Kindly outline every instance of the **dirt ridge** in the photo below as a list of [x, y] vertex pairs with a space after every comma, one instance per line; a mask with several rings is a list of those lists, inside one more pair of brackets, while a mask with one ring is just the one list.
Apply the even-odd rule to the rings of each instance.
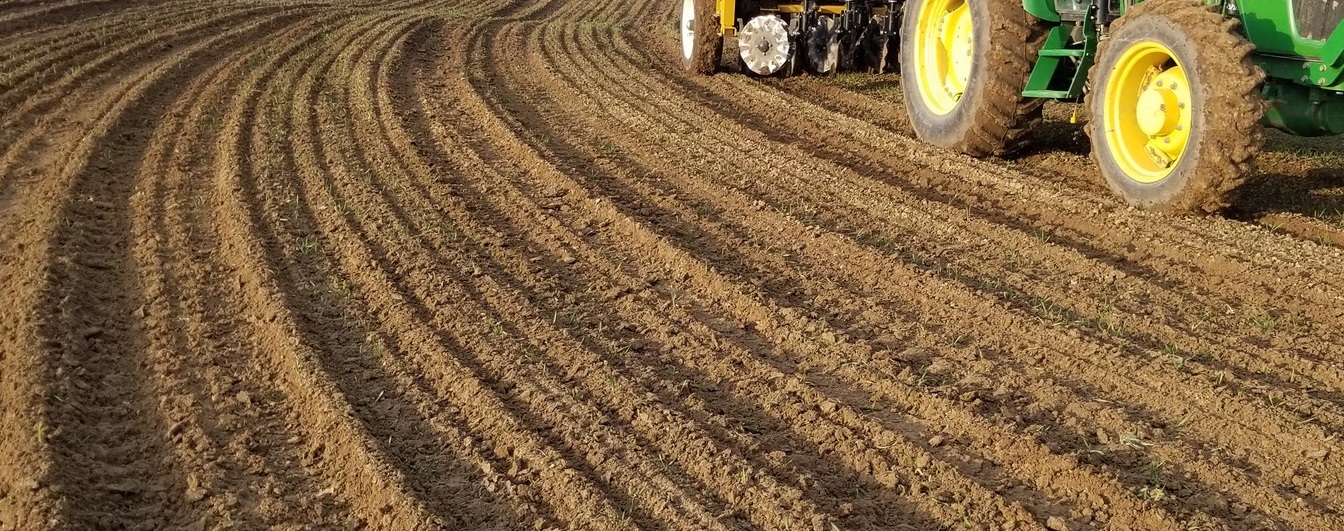
[[0, 373], [0, 529], [100, 528], [655, 529], [659, 530], [1112, 529], [1330, 529], [1344, 514], [1344, 365], [1344, 273], [1337, 270], [1344, 224], [1294, 205], [1293, 192], [1328, 197], [1333, 168], [1304, 168], [1294, 143], [1267, 151], [1269, 171], [1303, 179], [1263, 201], [1258, 180], [1230, 218], [1183, 219], [1136, 211], [1117, 203], [1094, 177], [1078, 130], [1048, 105], [1040, 143], [1016, 160], [971, 160], [914, 141], [893, 78], [858, 75], [780, 80], [683, 74], [672, 24], [679, 6], [663, 0], [170, 1], [73, 0], [1, 2], [0, 83]]

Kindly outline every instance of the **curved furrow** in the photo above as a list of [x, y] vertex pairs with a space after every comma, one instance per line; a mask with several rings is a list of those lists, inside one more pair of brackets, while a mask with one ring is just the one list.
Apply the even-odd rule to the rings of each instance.
[[[488, 84], [489, 82], [489, 86], [499, 86], [499, 83], [495, 83], [487, 81]], [[955, 477], [949, 477], [949, 480], [955, 481], [957, 480], [953, 478]]]
[[50, 169], [38, 188], [25, 196], [24, 210], [5, 212], [6, 254], [2, 269], [6, 300], [20, 310], [6, 313], [1, 320], [7, 351], [30, 353], [24, 356], [5, 356], [7, 412], [13, 415], [3, 434], [13, 485], [30, 485], [17, 501], [19, 514], [33, 522], [83, 522], [152, 521], [156, 515], [168, 513], [183, 478], [158, 463], [158, 456], [169, 459], [155, 434], [166, 431], [151, 381], [141, 382], [144, 331], [128, 319], [139, 295], [129, 254], [129, 221], [124, 204], [133, 188], [134, 176], [125, 174], [145, 150], [152, 119], [178, 95], [184, 82], [213, 65], [222, 47], [283, 23], [277, 17], [242, 26], [220, 34], [205, 36], [124, 83], [125, 90], [114, 96], [77, 140], [66, 147], [64, 164]]
[[[115, 94], [124, 89], [125, 80], [151, 70], [158, 55], [145, 53], [130, 45], [100, 55], [97, 59], [69, 71], [56, 83], [31, 94], [26, 100], [0, 116], [0, 210], [2, 216], [7, 206], [23, 202], [16, 196], [15, 183], [29, 183], [46, 168], [60, 163], [58, 146], [76, 141], [81, 128], [96, 120], [100, 109], [99, 104], [109, 100], [108, 94]], [[282, 9], [267, 9], [258, 11], [212, 18], [187, 27], [187, 32], [172, 32], [165, 42], [170, 44], [171, 55], [181, 55], [183, 50], [193, 50], [201, 36], [223, 31], [236, 31], [285, 16]], [[156, 35], [147, 38], [150, 43], [161, 38]]]
[[[555, 135], [547, 134], [546, 136], [551, 137]], [[550, 91], [553, 92], [555, 91]]]
[[[51, 224], [49, 205], [59, 202], [69, 179], [51, 178], [51, 172], [76, 171], [74, 166], [83, 162], [92, 149], [89, 145], [97, 136], [105, 134], [108, 116], [115, 116], [119, 105], [136, 96], [136, 90], [142, 90], [146, 80], [160, 76], [165, 66], [177, 64], [199, 54], [222, 39], [283, 19], [275, 15], [226, 29], [217, 34], [197, 33], [195, 41], [186, 46], [179, 45], [174, 53], [161, 57], [137, 57], [137, 64], [142, 61], [149, 66], [122, 69], [120, 77], [111, 77], [98, 84], [91, 84], [78, 92], [66, 95], [64, 105], [52, 111], [64, 116], [77, 108], [82, 128], [71, 127], [68, 118], [57, 119], [60, 127], [15, 128], [23, 135], [0, 160], [0, 226], [5, 226], [13, 237], [0, 240], [0, 255], [20, 263], [24, 260], [37, 260], [34, 253], [40, 252], [46, 228]], [[24, 182], [30, 185], [22, 189], [4, 187], [12, 182]], [[39, 267], [15, 267], [14, 271], [39, 272]], [[34, 227], [37, 231], [21, 232], [21, 227]]]
[[731, 211], [731, 210], [730, 209], [730, 211]]
[[[705, 474], [710, 475], [708, 479], [716, 489], [726, 489], [723, 495], [728, 497], [726, 499], [736, 504], [752, 507], [762, 503], [776, 503], [781, 499], [769, 497], [762, 499], [758, 496], [749, 492], [743, 492], [742, 488], [748, 486], [741, 484], [734, 484], [732, 478], [720, 478], [720, 475], [725, 468], [720, 466], [713, 466], [707, 469], [703, 468], [699, 465], [695, 464], [687, 471], [692, 475], [705, 478]], [[747, 515], [752, 518], [768, 518], [759, 524], [768, 527], [774, 527], [782, 524], [781, 520], [775, 519], [770, 519], [768, 515], [773, 514], [779, 514], [778, 510], [774, 511], [760, 511], [754, 512], [748, 511]], [[479, 146], [485, 144], [482, 142], [478, 142], [470, 138], [462, 140], [449, 140], [450, 144]], [[661, 445], [671, 443], [678, 438], [663, 438], [658, 440], [657, 444]], [[684, 450], [679, 450], [672, 453], [674, 459], [681, 460]], [[488, 160], [490, 161], [480, 163], [472, 164], [471, 167], [486, 165], [496, 164], [496, 160]], [[498, 177], [490, 177], [485, 180], [486, 183], [499, 182]], [[727, 469], [741, 469], [742, 465], [737, 465], [729, 464]], [[624, 373], [618, 373], [606, 378], [626, 377]], [[636, 417], [636, 428], [641, 424], [640, 420], [649, 420], [644, 418]], [[795, 496], [783, 498], [783, 500], [796, 499], [798, 498]], [[459, 113], [462, 111], [449, 111], [448, 114], [454, 114]], [[529, 233], [524, 230], [519, 232], [520, 236]], [[565, 263], [564, 258], [556, 258], [561, 263]], [[592, 251], [586, 251], [585, 255], [593, 255]], [[806, 520], [816, 520], [816, 517], [810, 517]], [[755, 477], [755, 474], [743, 476], [744, 477]], [[515, 237], [506, 235], [505, 237], [511, 239]], [[642, 282], [632, 284], [642, 286]], [[728, 483], [723, 483], [722, 479], [727, 479]], [[689, 446], [695, 449], [696, 443]], [[572, 318], [572, 316], [567, 316], [564, 318]], [[535, 262], [535, 260], [529, 260], [529, 262]], [[614, 321], [615, 324], [621, 321]], [[613, 329], [617, 326], [613, 324]], [[492, 155], [491, 159], [495, 159]], [[690, 463], [694, 463], [693, 459]], [[753, 466], [747, 468], [755, 468]]]
[[[579, 427], [565, 437], [565, 445], [584, 453], [591, 459], [596, 455], [595, 471], [609, 482], [608, 492], [640, 493], [622, 502], [642, 505], [646, 512], [661, 520], [672, 520], [675, 527], [686, 529], [714, 529], [722, 527], [694, 494], [682, 488], [686, 480], [665, 477], [639, 446], [650, 441], [634, 441], [629, 434], [605, 427], [605, 420], [594, 426], [586, 419], [617, 418], [614, 407], [597, 405], [601, 412], [582, 402], [575, 402], [564, 394], [539, 390], [531, 400], [533, 411], [538, 411], [538, 404], [565, 404], [577, 417], [557, 418], [540, 408], [541, 415], [553, 425], [570, 425]], [[428, 175], [422, 165], [418, 171], [403, 161], [415, 155], [403, 129], [395, 133], [388, 130], [396, 123], [395, 106], [390, 91], [390, 74], [388, 70], [377, 71], [376, 86], [369, 86], [352, 101], [377, 102], [370, 108], [363, 109], [368, 115], [367, 124], [378, 124], [374, 141], [361, 145], [377, 147], [362, 154], [367, 163], [379, 167], [393, 166], [397, 171], [424, 177]], [[455, 310], [464, 316], [485, 316], [502, 326], [516, 328], [546, 321], [541, 314], [524, 303], [515, 302], [502, 310], [498, 302], [486, 307], [459, 306]], [[424, 216], [436, 211], [434, 205], [423, 202], [426, 189], [417, 187], [407, 190], [402, 180], [377, 180], [372, 198], [410, 200]], [[487, 360], [481, 366], [494, 368], [496, 373], [513, 374], [516, 380], [542, 382], [554, 390], [565, 386], [546, 373], [531, 377], [516, 377], [520, 368], [526, 376], [533, 368], [509, 356]], [[421, 217], [398, 201], [387, 204], [395, 220], [388, 223], [413, 234], [423, 234], [425, 229], [413, 220]], [[438, 258], [433, 263], [420, 262], [416, 268], [431, 270], [427, 278], [452, 277], [451, 271], [462, 271], [462, 267], [449, 267], [449, 271], [436, 271], [438, 262], [450, 262], [453, 255], [440, 248], [429, 250], [409, 241], [408, 247], [419, 247], [425, 256]], [[547, 332], [542, 328], [526, 349], [539, 353], [573, 342], [555, 332]], [[576, 345], [569, 345], [561, 358], [569, 365], [562, 370], [567, 374], [575, 374], [581, 359], [595, 357]], [[594, 445], [588, 441], [573, 442], [574, 433], [592, 430], [585, 438], [599, 435], [604, 443]], [[638, 402], [642, 394], [629, 393], [611, 404], [629, 405]], [[422, 285], [414, 288], [418, 293], [431, 293], [442, 299], [441, 288]], [[516, 339], [496, 348], [506, 351], [518, 348]], [[409, 86], [414, 82], [403, 73], [400, 82]], [[448, 323], [439, 317], [436, 327], [451, 328]], [[430, 308], [452, 306], [440, 303], [427, 303]], [[409, 68], [409, 60], [403, 58], [402, 70]], [[466, 297], [450, 297], [446, 300], [471, 300]], [[610, 380], [603, 380], [605, 388], [613, 386]], [[486, 288], [486, 293], [507, 293]], [[391, 187], [403, 188], [395, 194]]]
[[158, 56], [145, 50], [171, 50], [196, 40], [199, 36], [221, 28], [237, 27], [250, 20], [284, 14], [287, 10], [280, 8], [254, 8], [249, 10], [230, 11], [206, 10], [201, 12], [204, 16], [190, 21], [179, 27], [172, 27], [167, 31], [136, 35], [136, 39], [111, 49], [98, 49], [98, 56], [71, 67], [54, 80], [38, 79], [28, 84], [33, 85], [27, 92], [6, 94], [1, 103], [8, 109], [0, 125], [7, 128], [20, 124], [19, 120], [31, 119], [56, 112], [69, 103], [65, 99], [73, 86], [77, 89], [118, 79], [130, 71], [138, 69]]
[[186, 1], [166, 4], [142, 11], [134, 11], [98, 19], [97, 24], [89, 25], [78, 24], [57, 26], [34, 34], [0, 41], [0, 97], [0, 102], [10, 103], [23, 101], [27, 96], [11, 94], [25, 88], [41, 90], [47, 83], [64, 73], [82, 66], [98, 56], [100, 52], [158, 31], [165, 24], [197, 13], [215, 11], [209, 7]]
[[[1264, 386], [1297, 390], [1286, 405], [1302, 417], [1334, 429], [1344, 425], [1339, 391], [1344, 385], [1340, 371], [1312, 360], [1325, 358], [1341, 337], [1327, 330], [1314, 331], [1308, 343], [1304, 333], [1284, 339], [1265, 329], [1263, 322], [1241, 316], [1227, 316], [1226, 305], [1207, 304], [1161, 284], [1091, 260], [1068, 248], [1055, 250], [1049, 233], [1026, 234], [968, 217], [963, 210], [918, 201], [865, 178], [846, 179], [847, 174], [830, 173], [837, 194], [815, 186], [804, 177], [789, 187], [773, 182], [747, 187], [750, 194], [765, 199], [768, 205], [836, 233], [851, 235], [855, 241], [888, 253], [899, 253], [905, 260], [989, 294], [1045, 320], [1086, 329], [1099, 336], [1112, 336], [1135, 355], [1151, 355], [1155, 361], [1177, 364], [1181, 369], [1205, 373], [1205, 381], [1236, 384], [1249, 392]], [[686, 120], [669, 117], [671, 130], [686, 130]], [[627, 86], [633, 76], [624, 70], [616, 75]], [[1081, 281], [1102, 287], [1080, 291]], [[569, 49], [566, 53], [581, 58], [585, 52]], [[804, 163], [780, 170], [785, 176]]]
[[[534, 323], [547, 321], [540, 310], [530, 308], [528, 303], [519, 301], [511, 303], [504, 309], [499, 309], [502, 302], [490, 302], [486, 299], [487, 309], [477, 310], [463, 301], [452, 305], [464, 315], [482, 315], [511, 330], [526, 328], [531, 330], [522, 337], [536, 337], [526, 351], [540, 353], [548, 349], [562, 349], [568, 352], [553, 363], [562, 364], [562, 369], [555, 369], [568, 375], [585, 374], [585, 358], [594, 359], [595, 355], [555, 332], [546, 332], [544, 327], [539, 329]], [[640, 491], [640, 485], [675, 484], [675, 481], [660, 479], [658, 474], [649, 476], [653, 481], [645, 479], [627, 483], [621, 468], [627, 466], [632, 470], [648, 474], [650, 458], [639, 457], [633, 463], [623, 464], [626, 459], [616, 459], [610, 454], [637, 456], [643, 453], [634, 446], [626, 448], [627, 444], [621, 441], [630, 437], [598, 427], [597, 433], [606, 433], [608, 448], [604, 451], [601, 446], [578, 448], [580, 457], [587, 453], [589, 459], [597, 458], [597, 470], [605, 477], [610, 477], [617, 482], [617, 488]], [[582, 414], [572, 422], [563, 422], [553, 419], [548, 419], [554, 426], [584, 425], [583, 417], [606, 416], [613, 418], [627, 418], [629, 414], [629, 408], [648, 401], [641, 398], [648, 392], [627, 390], [617, 381], [617, 375], [595, 374], [586, 376], [584, 385], [590, 386], [607, 405], [601, 406], [602, 411]], [[688, 507], [687, 502], [664, 498], [655, 491], [639, 497], [634, 501], [641, 504], [651, 504], [650, 509], [660, 520], [670, 518], [675, 521], [683, 517], [673, 512], [668, 512], [667, 507], [685, 507], [701, 514], [696, 517], [700, 522], [684, 521], [675, 525], [680, 528], [704, 528], [712, 522], [710, 513], [694, 510], [694, 504]], [[667, 431], [670, 427], [656, 424], [648, 426], [650, 420], [661, 417], [676, 418], [671, 413], [663, 412], [650, 417], [642, 415], [635, 422], [638, 431], [655, 430], [645, 439], [646, 443], [662, 446], [669, 444], [687, 445], [684, 443], [669, 443], [686, 437], [674, 437]], [[533, 368], [525, 363], [520, 365], [517, 360], [510, 360], [506, 357], [499, 359], [484, 359], [483, 366], [499, 371], [512, 372], [517, 371], [534, 372]], [[414, 234], [421, 234], [420, 229], [407, 216], [395, 214], [400, 208], [389, 206], [396, 221], [388, 224], [398, 225]], [[429, 263], [413, 267], [390, 267], [402, 272], [435, 267]], [[495, 290], [488, 287], [481, 290], [492, 295], [491, 299], [498, 299], [507, 289]], [[545, 382], [553, 378], [542, 374], [529, 378], [511, 378], [507, 380], [538, 380]], [[563, 396], [547, 399], [542, 391], [541, 403], [568, 402]], [[421, 293], [438, 293], [447, 289], [440, 283], [433, 289], [420, 288]], [[537, 260], [519, 256], [514, 263], [519, 265], [534, 264]], [[439, 278], [452, 275], [445, 272], [425, 273], [423, 278]], [[643, 408], [647, 414], [664, 408], [656, 404], [650, 403]], [[572, 403], [566, 406], [581, 411], [586, 408], [582, 403]], [[620, 390], [619, 398], [608, 398], [614, 386]], [[714, 448], [714, 444], [700, 445], [699, 453]], [[427, 306], [434, 308], [449, 306], [437, 301]], [[474, 347], [470, 351], [489, 351], [490, 347]], [[449, 297], [445, 300], [467, 300], [467, 296]], [[678, 460], [687, 453], [683, 451], [671, 455]], [[448, 261], [453, 254], [441, 254], [435, 253]], [[374, 222], [372, 227], [383, 227], [383, 223]], [[524, 394], [536, 395], [536, 392], [523, 391]], [[416, 298], [415, 294], [407, 294], [407, 298]], [[389, 238], [372, 238], [376, 241], [381, 241]], [[535, 354], [544, 358], [550, 357], [543, 354]], [[417, 197], [414, 192], [406, 197]], [[695, 448], [696, 444], [690, 444], [689, 448]], [[449, 326], [444, 322], [438, 326]], [[373, 198], [382, 195], [374, 193]], [[570, 447], [574, 443], [564, 443]], [[559, 386], [558, 382], [549, 385]], [[398, 160], [390, 156], [389, 160]], [[520, 384], [520, 389], [527, 388]], [[662, 490], [673, 490], [669, 487]]]
[[[463, 141], [462, 144], [469, 145], [476, 145], [476, 142], [468, 141]], [[704, 469], [700, 469], [695, 471], [696, 475], [706, 471]], [[497, 178], [491, 178], [487, 181], [493, 181], [497, 180]], [[669, 439], [664, 438], [663, 441], [669, 441]], [[527, 263], [521, 260], [518, 262]], [[459, 110], [454, 112], [460, 112]], [[675, 438], [670, 440], [676, 440]], [[457, 141], [453, 143], [458, 143]], [[710, 472], [712, 474], [714, 473]], [[476, 165], [471, 165], [474, 166]], [[710, 469], [713, 470], [715, 469]]]
[[[518, 390], [511, 393], [507, 388], [502, 395], [519, 394], [527, 398], [530, 403], [521, 405], [525, 417], [541, 417], [547, 424], [566, 427], [559, 446], [569, 448], [572, 456], [575, 451], [581, 461], [585, 456], [602, 456], [602, 460], [598, 461], [595, 471], [608, 481], [616, 481], [619, 490], [607, 489], [608, 494], [615, 492], [619, 498], [630, 492], [633, 498], [623, 500], [622, 505], [628, 508], [630, 503], [643, 504], [646, 508], [670, 514], [676, 519], [676, 510], [668, 510], [680, 506], [685, 506], [685, 502], [656, 492], [660, 483], [668, 490], [676, 490], [673, 482], [660, 478], [647, 459], [637, 459], [643, 451], [624, 442], [628, 437], [601, 427], [605, 422], [594, 425], [584, 419], [601, 418], [602, 414], [597, 414], [587, 405], [568, 398], [566, 393], [556, 393], [562, 386], [546, 374], [536, 375], [542, 387], [532, 387], [528, 382], [531, 378], [518, 378], [516, 372], [520, 369], [510, 356], [487, 356], [477, 355], [475, 362], [468, 362], [468, 368], [475, 373], [493, 374], [486, 381], [503, 382], [521, 381]], [[396, 281], [384, 280], [389, 283], [378, 291], [400, 293], [406, 300], [415, 300], [424, 296], [412, 292], [440, 294], [452, 288], [441, 285], [443, 281], [431, 281], [430, 286], [423, 285], [422, 278], [439, 279], [448, 276], [447, 272], [439, 271], [417, 275], [408, 272], [437, 267], [427, 262], [404, 264], [404, 260], [394, 255], [377, 260], [385, 271], [393, 270], [401, 272], [401, 283], [411, 282], [410, 286], [398, 286]], [[434, 327], [452, 331], [453, 341], [463, 343], [465, 348], [456, 349], [466, 352], [510, 351], [517, 347], [511, 342], [501, 345], [482, 344], [481, 334], [469, 332], [473, 326], [453, 325], [454, 319], [445, 319], [441, 316], [425, 316], [426, 310], [417, 311], [413, 308], [383, 316], [384, 321], [403, 322], [414, 322], [419, 319], [436, 319]], [[448, 297], [456, 303], [446, 305], [444, 301], [436, 301], [423, 307], [432, 308], [449, 307], [461, 313], [456, 322], [484, 319], [493, 314], [484, 309], [476, 309], [465, 295], [461, 297]], [[403, 224], [404, 217], [394, 221], [374, 221], [370, 224], [357, 224], [353, 230], [362, 235], [367, 230], [380, 233], [383, 227]], [[366, 253], [382, 247], [379, 242], [399, 239], [397, 234], [378, 236], [372, 234], [364, 237]], [[711, 515], [705, 514], [702, 509], [698, 522], [684, 522], [679, 528], [698, 529], [715, 526]], [[359, 198], [358, 203], [363, 204], [368, 201], [377, 201], [386, 190], [379, 188], [365, 198]], [[556, 404], [563, 404], [564, 408], [577, 411], [556, 416], [557, 412], [553, 411]], [[442, 373], [444, 369], [431, 366], [424, 369], [428, 374]], [[372, 98], [372, 93], [355, 97], [355, 101], [367, 101]], [[624, 455], [635, 456], [634, 463], [623, 464], [629, 457], [618, 459], [614, 457]], [[644, 478], [631, 480], [627, 477], [632, 473], [645, 474]], [[388, 157], [373, 167], [380, 167], [395, 159]], [[369, 152], [359, 156], [372, 164]], [[377, 123], [377, 117], [372, 117], [363, 123], [370, 124]], [[604, 450], [613, 454], [610, 459], [603, 455]], [[375, 275], [356, 275], [362, 277], [379, 276], [375, 271]], [[346, 199], [342, 196], [337, 201], [343, 203]], [[512, 378], [498, 376], [512, 374]], [[368, 142], [359, 145], [377, 145]], [[517, 411], [520, 406], [508, 408]], [[400, 261], [402, 265], [390, 265]], [[693, 505], [685, 509], [695, 510]], [[391, 206], [394, 212], [400, 209]], [[598, 440], [605, 444], [595, 444]], [[648, 496], [652, 501], [643, 499]], [[594, 435], [600, 437], [594, 441]], [[488, 325], [480, 324], [478, 328]]]
[[[482, 383], [472, 367], [457, 364], [426, 370], [425, 358], [453, 360], [467, 351], [436, 336], [436, 328], [425, 326], [404, 306], [387, 309], [392, 303], [379, 294], [392, 293], [382, 272], [368, 270], [382, 258], [363, 246], [341, 245], [363, 228], [350, 225], [351, 209], [365, 205], [347, 200], [340, 192], [334, 180], [348, 180], [351, 172], [369, 179], [373, 170], [348, 161], [346, 154], [359, 139], [349, 131], [351, 86], [339, 86], [324, 91], [315, 83], [312, 97], [323, 93], [323, 98], [296, 102], [296, 108], [318, 109], [309, 119], [313, 141], [323, 138], [336, 140], [293, 146], [302, 179], [293, 184], [311, 205], [302, 216], [320, 234], [329, 235], [319, 240], [330, 255], [325, 270], [320, 272], [348, 286], [350, 308], [362, 308], [353, 319], [364, 323], [388, 345], [389, 353], [384, 368], [363, 364], [350, 372], [364, 372], [380, 380], [393, 371], [410, 375], [436, 398], [412, 405], [430, 419], [470, 412], [470, 417], [456, 419], [471, 429], [434, 433], [442, 426], [427, 421], [419, 440], [440, 440], [461, 448], [456, 455], [474, 456], [478, 461], [463, 463], [476, 469], [481, 477], [468, 484], [484, 483], [492, 489], [507, 486], [501, 494], [517, 498], [509, 506], [546, 504], [516, 518], [533, 518], [550, 527], [557, 520], [575, 522], [589, 519], [620, 527], [619, 511], [602, 505], [592, 488], [583, 484], [562, 459], [525, 429], [534, 422], [517, 416]], [[446, 514], [455, 512], [449, 503], [462, 499], [461, 494], [432, 485], [445, 471], [426, 470], [412, 475], [412, 482], [431, 494], [430, 506]], [[346, 62], [370, 62], [349, 56], [333, 66], [338, 69]], [[385, 289], [368, 289], [370, 281]], [[349, 79], [344, 74], [322, 78]], [[410, 450], [394, 448], [393, 453]]]
[[[229, 274], [226, 264], [211, 252], [220, 245], [210, 212], [211, 182], [195, 177], [209, 174], [219, 121], [233, 88], [275, 75], [276, 68], [319, 40], [339, 19], [330, 15], [325, 19], [311, 19], [269, 35], [215, 76], [199, 78], [185, 93], [199, 95], [187, 108], [166, 114], [179, 119], [164, 124], [140, 174], [148, 178], [131, 202], [137, 213], [137, 257], [142, 266], [147, 304], [136, 311], [149, 332], [154, 365], [162, 369], [161, 379], [173, 384], [163, 400], [171, 406], [169, 437], [177, 443], [187, 477], [186, 500], [209, 507], [205, 522], [230, 522], [244, 526], [273, 527], [282, 524], [295, 514], [305, 514], [313, 525], [349, 527], [355, 523], [343, 514], [344, 502], [327, 495], [304, 495], [326, 490], [318, 474], [303, 465], [306, 450], [298, 441], [301, 433], [286, 426], [288, 396], [248, 354], [265, 348], [247, 334], [240, 297], [217, 278]], [[182, 138], [197, 139], [197, 143], [179, 143]]]
[[11, 12], [0, 12], [0, 35], [20, 35], [32, 29], [47, 26], [76, 23], [84, 19], [98, 17], [142, 3], [148, 3], [152, 0], [79, 0], [56, 3], [47, 3], [35, 4], [30, 7], [17, 9]]
[[441, 522], [409, 488], [407, 480], [363, 423], [356, 407], [370, 405], [347, 394], [341, 384], [347, 374], [332, 374], [326, 362], [331, 356], [354, 357], [368, 352], [325, 351], [311, 318], [334, 309], [302, 297], [305, 279], [295, 276], [301, 263], [290, 255], [295, 246], [284, 231], [296, 192], [273, 183], [274, 175], [295, 172], [292, 156], [279, 148], [274, 133], [302, 134], [295, 127], [305, 123], [302, 113], [312, 109], [294, 107], [300, 93], [311, 90], [315, 79], [346, 49], [358, 45], [376, 29], [368, 17], [344, 18], [338, 29], [282, 65], [273, 79], [255, 79], [238, 89], [225, 118], [219, 148], [213, 159], [214, 191], [213, 215], [219, 224], [222, 254], [228, 267], [234, 271], [244, 305], [241, 310], [261, 347], [256, 353], [277, 388], [286, 390], [291, 400], [289, 423], [301, 434], [305, 465], [320, 473], [327, 488], [348, 506], [350, 517], [360, 524], [414, 530]]

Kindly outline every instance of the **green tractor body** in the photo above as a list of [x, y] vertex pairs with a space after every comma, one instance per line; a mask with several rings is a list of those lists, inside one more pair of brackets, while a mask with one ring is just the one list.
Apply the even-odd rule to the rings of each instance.
[[[1344, 8], [1330, 8], [1330, 3], [1311, 0], [1244, 0], [1237, 2], [1224, 0], [1208, 2], [1226, 16], [1239, 19], [1246, 38], [1256, 49], [1253, 60], [1266, 74], [1263, 95], [1268, 104], [1264, 118], [1264, 124], [1302, 137], [1344, 134], [1344, 98], [1339, 93], [1344, 90], [1344, 31], [1335, 31], [1344, 15]], [[1050, 36], [1042, 48], [1024, 94], [1030, 97], [1072, 100], [1082, 97], [1089, 69], [1095, 60], [1100, 28], [1114, 17], [1123, 16], [1132, 2], [1099, 3], [1088, 0], [1024, 0], [1024, 8], [1030, 14], [1053, 25]], [[1081, 39], [1069, 38], [1074, 34], [1081, 35]]]
[[682, 0], [683, 60], [691, 72], [713, 73], [724, 55], [724, 36], [736, 36], [741, 71], [763, 75], [787, 75], [806, 70], [818, 75], [860, 66], [879, 73], [899, 70], [912, 129], [926, 142], [974, 156], [1009, 156], [1030, 141], [1031, 131], [1043, 125], [1043, 104], [1050, 99], [1084, 103], [1094, 162], [1109, 187], [1132, 206], [1172, 212], [1214, 213], [1229, 205], [1238, 187], [1252, 172], [1267, 126], [1300, 136], [1344, 134], [1344, 3], [1321, 0]]

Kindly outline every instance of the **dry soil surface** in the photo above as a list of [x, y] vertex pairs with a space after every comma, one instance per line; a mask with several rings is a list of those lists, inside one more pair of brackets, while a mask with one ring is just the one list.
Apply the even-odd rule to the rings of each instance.
[[856, 75], [771, 81], [730, 74], [693, 78], [679, 72], [672, 0], [84, 1], [0, 0], [0, 529], [465, 529], [469, 530], [1334, 529], [1344, 520], [1344, 170], [1331, 145], [1273, 137], [1258, 177], [1226, 217], [1187, 219], [1134, 211], [1112, 198], [1086, 158], [1086, 143], [1060, 106], [1028, 155], [1014, 160], [976, 160], [926, 147], [912, 138], [894, 78]]

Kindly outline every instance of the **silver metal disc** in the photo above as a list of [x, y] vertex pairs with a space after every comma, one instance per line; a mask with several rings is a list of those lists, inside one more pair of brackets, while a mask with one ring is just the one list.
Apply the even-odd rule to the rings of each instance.
[[787, 26], [783, 19], [774, 15], [765, 15], [753, 18], [745, 24], [738, 38], [740, 55], [748, 69], [759, 75], [771, 75], [781, 70], [789, 58], [791, 52]]
[[808, 60], [813, 71], [819, 74], [828, 74], [835, 70], [840, 60], [840, 47], [839, 36], [836, 30], [837, 23], [833, 18], [823, 17], [818, 20], [816, 27], [811, 31], [808, 41]]

